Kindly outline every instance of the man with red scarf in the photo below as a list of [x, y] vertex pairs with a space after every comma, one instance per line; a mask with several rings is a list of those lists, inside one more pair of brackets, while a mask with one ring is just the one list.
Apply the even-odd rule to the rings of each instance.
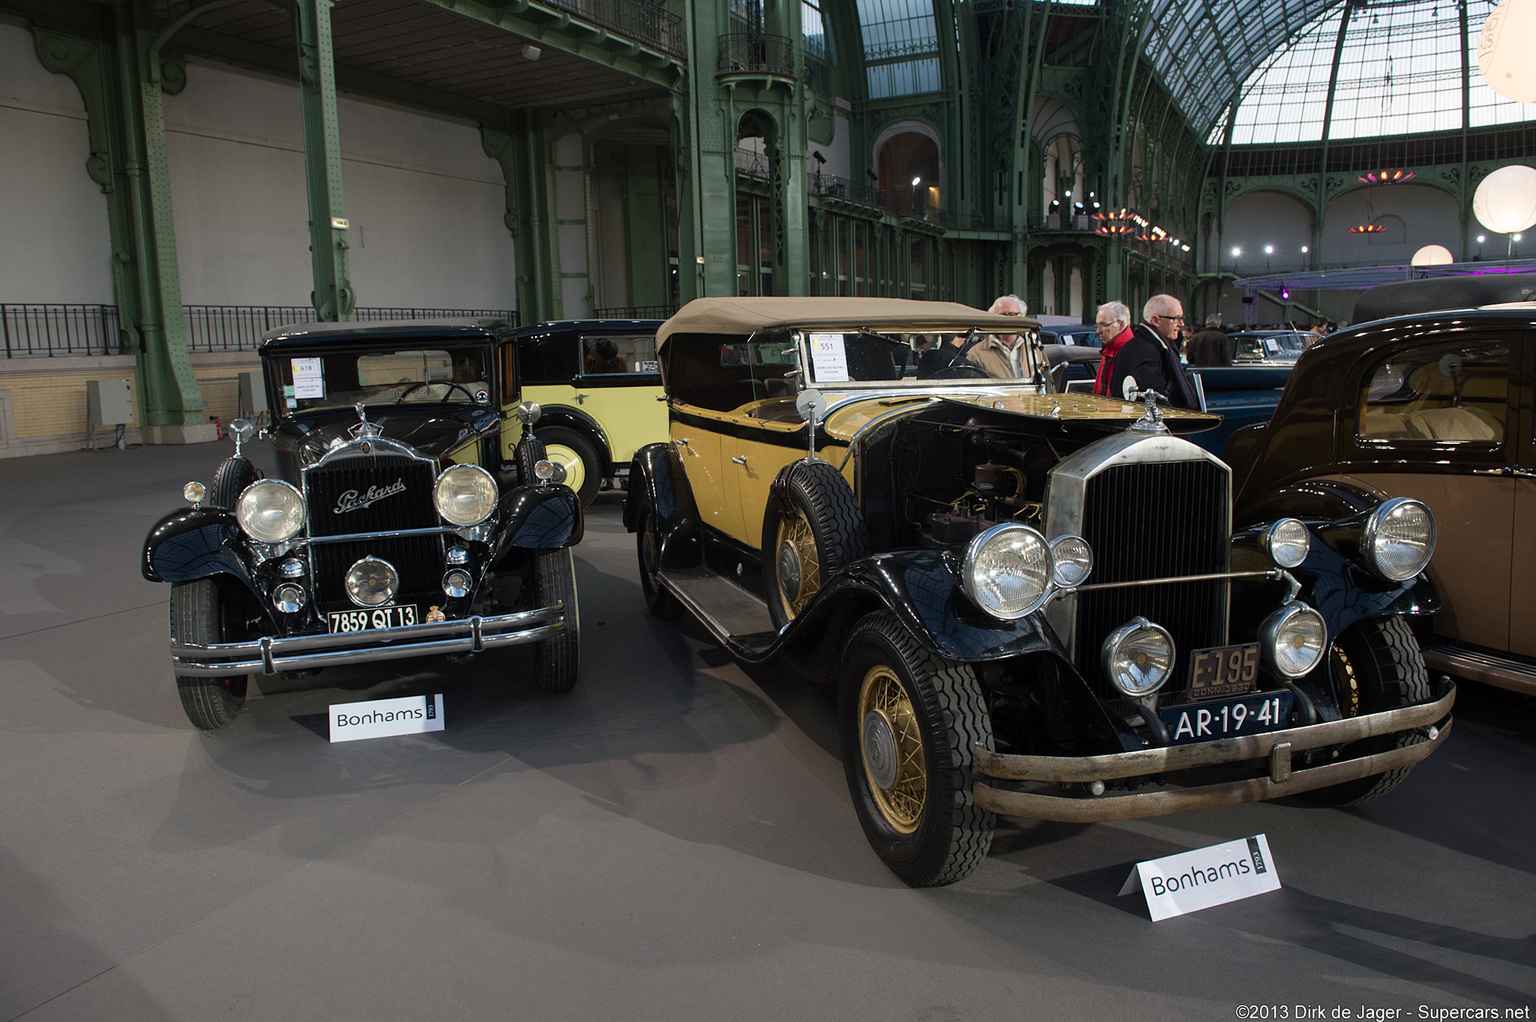
[[1096, 316], [1096, 327], [1100, 339], [1102, 355], [1093, 391], [1097, 395], [1109, 395], [1108, 387], [1113, 371], [1113, 364], [1118, 351], [1134, 335], [1130, 325], [1130, 311], [1123, 302], [1113, 301], [1099, 306]]

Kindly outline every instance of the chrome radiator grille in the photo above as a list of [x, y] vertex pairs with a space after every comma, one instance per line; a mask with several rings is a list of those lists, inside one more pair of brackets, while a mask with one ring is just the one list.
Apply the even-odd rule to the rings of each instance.
[[[304, 479], [309, 516], [309, 535], [312, 540], [333, 536], [432, 528], [442, 525], [432, 500], [435, 478], [432, 463], [392, 454], [381, 454], [336, 460], [304, 471]], [[380, 537], [333, 542], [311, 542], [310, 553], [318, 607], [322, 610], [354, 609], [342, 583], [346, 572], [357, 560], [369, 555], [388, 561], [400, 574], [400, 587], [394, 603], [418, 604], [423, 613], [428, 605], [442, 603], [443, 543], [442, 535]]]
[[[1091, 583], [1119, 582], [1226, 571], [1229, 563], [1229, 469], [1209, 461], [1143, 463], [1112, 468], [1090, 478], [1086, 484], [1082, 534], [1090, 543], [1095, 559]], [[1074, 658], [1096, 692], [1106, 698], [1118, 698], [1099, 665], [1101, 644], [1109, 633], [1139, 614], [1169, 630], [1178, 652], [1169, 690], [1182, 688], [1192, 650], [1225, 644], [1229, 583], [1217, 581], [1164, 584], [1087, 591], [1077, 595]]]

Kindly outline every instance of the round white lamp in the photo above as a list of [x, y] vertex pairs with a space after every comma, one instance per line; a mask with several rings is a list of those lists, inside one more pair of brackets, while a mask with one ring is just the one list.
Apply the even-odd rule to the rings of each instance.
[[1485, 21], [1478, 43], [1478, 67], [1491, 88], [1502, 96], [1525, 103], [1536, 102], [1536, 62], [1531, 59], [1531, 40], [1536, 37], [1536, 0], [1501, 0]]
[[1425, 266], [1451, 264], [1454, 260], [1453, 254], [1445, 247], [1437, 244], [1422, 246], [1411, 258], [1411, 266]]
[[1536, 225], [1536, 168], [1523, 165], [1510, 165], [1492, 172], [1479, 184], [1474, 195], [1473, 212], [1479, 222], [1494, 233], [1509, 234], [1526, 230]]

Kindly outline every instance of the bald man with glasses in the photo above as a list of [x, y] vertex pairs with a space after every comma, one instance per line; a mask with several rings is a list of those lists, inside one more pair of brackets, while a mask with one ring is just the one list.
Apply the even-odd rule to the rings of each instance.
[[1120, 349], [1114, 359], [1108, 390], [1108, 396], [1130, 400], [1135, 391], [1153, 390], [1163, 395], [1170, 406], [1189, 409], [1200, 407], [1193, 386], [1184, 372], [1179, 355], [1184, 319], [1182, 303], [1173, 295], [1157, 294], [1148, 299], [1143, 310], [1145, 320], [1134, 328], [1132, 336]]

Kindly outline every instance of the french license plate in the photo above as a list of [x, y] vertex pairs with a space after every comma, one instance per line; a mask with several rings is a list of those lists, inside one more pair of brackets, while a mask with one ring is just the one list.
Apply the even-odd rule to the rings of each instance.
[[1188, 688], [1188, 696], [1196, 701], [1249, 693], [1256, 687], [1259, 663], [1259, 643], [1244, 644], [1195, 650], [1191, 658]]
[[1184, 704], [1160, 709], [1159, 716], [1170, 736], [1170, 744], [1177, 745], [1261, 733], [1285, 728], [1290, 720], [1293, 698], [1289, 691], [1272, 691], [1229, 698], [1223, 700]]
[[328, 613], [328, 626], [331, 633], [345, 633], [417, 624], [417, 609], [415, 605], [390, 605], [374, 608], [345, 611], [333, 611]]

